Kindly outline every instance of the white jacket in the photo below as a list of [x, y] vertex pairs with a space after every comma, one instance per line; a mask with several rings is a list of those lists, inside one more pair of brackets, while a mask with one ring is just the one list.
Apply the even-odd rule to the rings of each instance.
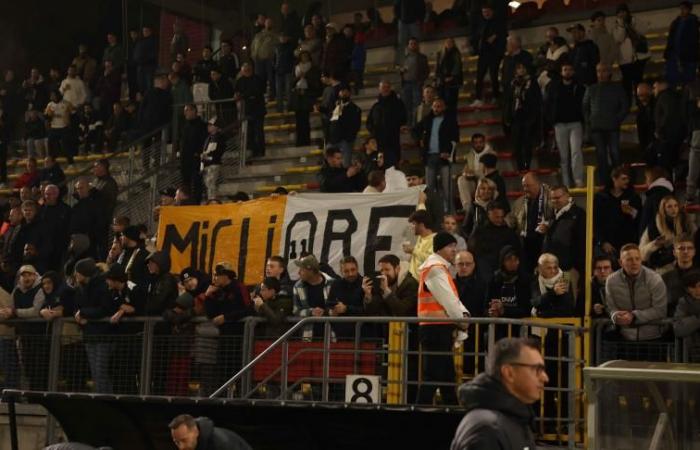
[[59, 89], [64, 99], [74, 107], [76, 108], [85, 103], [88, 97], [88, 91], [84, 82], [77, 76], [74, 78], [66, 78], [62, 81]]
[[437, 253], [432, 253], [419, 268], [421, 272], [425, 269], [434, 266], [441, 265], [447, 268], [448, 270], [432, 269], [428, 271], [425, 279], [425, 283], [436, 301], [443, 307], [450, 318], [457, 319], [463, 318], [466, 312], [469, 316], [469, 312], [460, 300], [457, 294], [453, 291], [449, 277], [449, 270], [451, 264]]

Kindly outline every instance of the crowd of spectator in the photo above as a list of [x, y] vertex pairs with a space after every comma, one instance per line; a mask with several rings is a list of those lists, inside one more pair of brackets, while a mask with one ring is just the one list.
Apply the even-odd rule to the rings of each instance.
[[[700, 270], [695, 252], [700, 236], [677, 191], [681, 144], [691, 144], [685, 203], [695, 202], [699, 160], [697, 63], [678, 42], [698, 46], [698, 23], [688, 2], [682, 2], [666, 45], [667, 76], [651, 85], [642, 79], [649, 49], [626, 5], [621, 5], [609, 31], [604, 13], [593, 14], [589, 33], [581, 23], [570, 28], [571, 46], [550, 27], [545, 45], [533, 57], [513, 32], [508, 36], [505, 11], [485, 3], [471, 28], [469, 45], [478, 58], [474, 107], [482, 107], [487, 100], [484, 77], [491, 77], [491, 96], [499, 101], [521, 174], [522, 196], [510, 204], [496, 154], [484, 134], [473, 134], [465, 151], [459, 150], [458, 101], [464, 81], [461, 53], [452, 38], [445, 39], [432, 74], [414, 26], [426, 13], [417, 14], [423, 2], [399, 2], [398, 70], [401, 76], [400, 94], [384, 79], [365, 123], [369, 134], [360, 153], [353, 151], [363, 116], [351, 97], [363, 86], [366, 24], [359, 20], [342, 28], [314, 13], [301, 19], [283, 2], [279, 20], [258, 15], [249, 61], [242, 61], [226, 40], [216, 61], [209, 46], [191, 72], [182, 59], [187, 37], [177, 25], [173, 31], [171, 72], [157, 72], [155, 38], [149, 26], [130, 34], [128, 59], [112, 33], [100, 63], [82, 46], [64, 78], [53, 68], [46, 83], [37, 69], [20, 85], [9, 70], [1, 89], [4, 137], [24, 128], [29, 158], [15, 186], [20, 191], [5, 202], [0, 277], [0, 320], [73, 318], [82, 329], [91, 375], [99, 392], [114, 392], [108, 366], [115, 349], [101, 337], [125, 332], [127, 316], [163, 317], [168, 326], [158, 332], [211, 337], [241, 335], [243, 317], [266, 317], [265, 333], [275, 338], [286, 330], [286, 317], [383, 315], [429, 317], [436, 311], [426, 304], [438, 302], [449, 318], [470, 317], [609, 317], [616, 327], [607, 339], [653, 342], [696, 334], [699, 329]], [[347, 254], [335, 268], [309, 254], [297, 259], [298, 281], [293, 282], [280, 255], [268, 258], [264, 277], [251, 287], [242, 285], [230, 263], [218, 262], [210, 275], [188, 268], [173, 276], [169, 255], [149, 247], [148, 230], [124, 217], [114, 217], [118, 189], [106, 159], [94, 163], [93, 178], [76, 180], [74, 206], [65, 203], [65, 176], [55, 157], [63, 150], [72, 165], [71, 152], [79, 142], [86, 151], [101, 151], [127, 133], [142, 134], [172, 120], [172, 105], [183, 105], [180, 156], [181, 187], [162, 191], [160, 207], [218, 201], [217, 185], [226, 138], [223, 130], [232, 123], [234, 112], [222, 106], [206, 124], [193, 104], [190, 83], [206, 83], [209, 100], [243, 99], [253, 155], [264, 156], [266, 102], [274, 99], [279, 112], [292, 109], [296, 115], [297, 146], [310, 144], [310, 111], [320, 111], [326, 146], [320, 177], [321, 192], [383, 192], [423, 185], [416, 210], [408, 220], [401, 254], [383, 255], [373, 273], [361, 274], [355, 257]], [[31, 385], [39, 388], [47, 375], [35, 368], [47, 354], [26, 337], [46, 332], [37, 321], [13, 326], [2, 323], [0, 357], [6, 387], [18, 386], [21, 364]], [[594, 279], [585, 280], [586, 212], [575, 203], [570, 189], [584, 186], [582, 146], [588, 133], [596, 148], [598, 180], [605, 187], [594, 196]], [[620, 128], [635, 98], [640, 148], [647, 158], [645, 202], [634, 190], [630, 169], [620, 164]], [[546, 142], [551, 128], [560, 154], [562, 184], [548, 185], [530, 168], [534, 149]], [[421, 150], [422, 168], [401, 165], [401, 133], [408, 133]], [[435, 329], [420, 338], [439, 350], [447, 338]], [[426, 376], [448, 378], [442, 361], [431, 360]], [[584, 311], [584, 283], [593, 285], [593, 311]], [[352, 328], [333, 326], [334, 337], [352, 337]], [[318, 338], [323, 328], [308, 326], [300, 337]], [[132, 98], [124, 109], [121, 101], [122, 77]], [[613, 81], [612, 63], [619, 63], [623, 82]], [[210, 327], [189, 326], [199, 315]], [[232, 373], [230, 362], [219, 364], [220, 373]], [[25, 127], [18, 126], [23, 109], [27, 111]], [[441, 295], [460, 304], [444, 306]], [[456, 197], [463, 215], [453, 215]], [[418, 401], [430, 402], [425, 392], [420, 391]], [[43, 138], [48, 120], [48, 152]], [[452, 173], [459, 159], [465, 167]], [[41, 170], [35, 156], [44, 157]]]

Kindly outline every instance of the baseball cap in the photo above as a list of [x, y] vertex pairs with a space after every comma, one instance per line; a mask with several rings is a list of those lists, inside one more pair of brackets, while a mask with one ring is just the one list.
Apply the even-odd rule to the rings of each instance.
[[294, 263], [297, 267], [313, 271], [320, 271], [320, 265], [318, 261], [314, 255], [308, 255], [306, 256], [294, 261]]

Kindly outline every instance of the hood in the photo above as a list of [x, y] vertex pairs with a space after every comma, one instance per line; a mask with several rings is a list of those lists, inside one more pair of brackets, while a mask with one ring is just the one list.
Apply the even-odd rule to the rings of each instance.
[[419, 268], [421, 271], [428, 267], [439, 264], [445, 266], [449, 269], [452, 265], [449, 262], [439, 255], [433, 252], [424, 262]]
[[461, 404], [466, 408], [467, 412], [476, 409], [485, 409], [498, 411], [508, 416], [521, 423], [530, 425], [534, 419], [534, 415], [531, 407], [523, 403], [508, 392], [498, 380], [486, 374], [480, 374], [472, 381], [463, 385], [459, 389], [459, 399]]
[[674, 187], [672, 183], [667, 179], [663, 177], [662, 177], [655, 180], [651, 183], [650, 183], [648, 187], [648, 191], [649, 191], [656, 187], [660, 187], [665, 188], [672, 192], [674, 191]]
[[84, 234], [74, 234], [70, 236], [73, 243], [72, 247], [74, 255], [81, 255], [89, 249], [90, 245], [90, 240], [88, 236]]
[[504, 260], [509, 254], [512, 254], [519, 255], [518, 253], [513, 246], [509, 245], [507, 245], [503, 247], [499, 253], [499, 268], [503, 269], [502, 268]]
[[214, 424], [212, 420], [206, 417], [199, 417], [195, 419], [195, 421], [199, 430], [199, 435], [196, 449], [208, 450], [207, 449], [206, 445], [210, 439], [214, 431]]
[[146, 262], [151, 261], [155, 262], [158, 266], [160, 270], [159, 274], [170, 273], [171, 261], [169, 254], [165, 252], [160, 251], [156, 251], [147, 257]]

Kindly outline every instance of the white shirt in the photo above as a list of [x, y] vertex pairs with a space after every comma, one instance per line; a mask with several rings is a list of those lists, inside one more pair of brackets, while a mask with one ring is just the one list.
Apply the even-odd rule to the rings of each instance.
[[69, 104], [65, 101], [61, 101], [57, 103], [55, 102], [49, 102], [47, 106], [46, 111], [51, 113], [50, 127], [53, 129], [61, 129], [69, 126], [70, 121], [69, 108]]
[[468, 315], [470, 313], [462, 303], [457, 295], [453, 290], [449, 279], [449, 269], [451, 265], [449, 262], [436, 253], [432, 253], [419, 268], [421, 271], [431, 266], [442, 265], [448, 269], [448, 270], [429, 270], [425, 278], [425, 282], [433, 297], [445, 310], [449, 318], [458, 319], [463, 318], [465, 311]]
[[88, 92], [84, 82], [77, 76], [73, 78], [67, 78], [63, 80], [60, 86], [60, 91], [63, 96], [64, 100], [68, 102], [75, 108], [87, 102]]

